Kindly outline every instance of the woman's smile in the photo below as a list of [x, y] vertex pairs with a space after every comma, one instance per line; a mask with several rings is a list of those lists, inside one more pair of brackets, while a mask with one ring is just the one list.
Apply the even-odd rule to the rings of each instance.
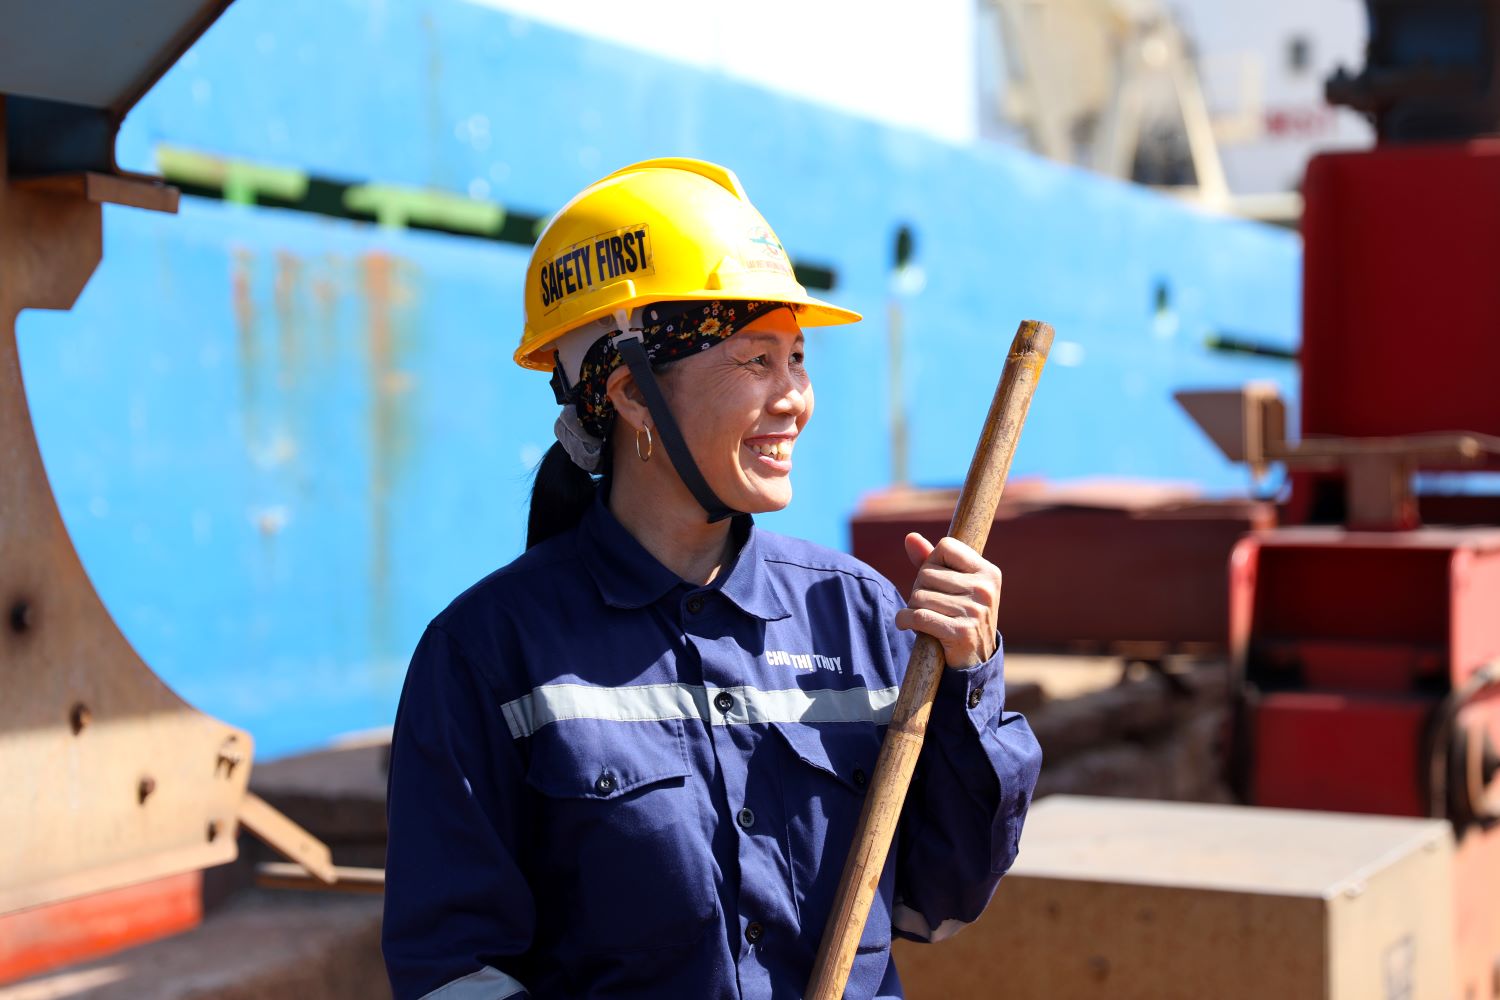
[[743, 445], [757, 456], [759, 466], [781, 474], [788, 474], [792, 467], [791, 456], [797, 434], [778, 434], [776, 435], [763, 435], [747, 439]]

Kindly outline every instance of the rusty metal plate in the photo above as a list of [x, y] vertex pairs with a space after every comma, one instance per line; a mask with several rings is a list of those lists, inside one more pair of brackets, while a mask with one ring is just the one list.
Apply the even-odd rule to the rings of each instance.
[[8, 183], [0, 156], [0, 479], [0, 777], [0, 829], [0, 913], [225, 862], [235, 857], [236, 822], [248, 781], [252, 746], [249, 734], [198, 712], [167, 688], [132, 650], [90, 584], [51, 495], [35, 439], [21, 379], [14, 329], [21, 308], [69, 309], [101, 258], [100, 205], [64, 194], [24, 190]]

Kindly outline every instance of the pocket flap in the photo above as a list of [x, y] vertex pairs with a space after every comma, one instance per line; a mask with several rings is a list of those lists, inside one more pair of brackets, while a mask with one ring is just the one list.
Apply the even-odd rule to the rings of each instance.
[[880, 748], [879, 732], [873, 724], [848, 722], [830, 723], [775, 722], [773, 726], [800, 759], [855, 791], [863, 791], [869, 778], [873, 776], [874, 767]]
[[625, 722], [589, 719], [567, 719], [543, 726], [532, 735], [526, 781], [540, 792], [556, 798], [610, 799], [649, 784], [671, 779], [682, 780], [689, 774], [682, 720], [629, 721]]

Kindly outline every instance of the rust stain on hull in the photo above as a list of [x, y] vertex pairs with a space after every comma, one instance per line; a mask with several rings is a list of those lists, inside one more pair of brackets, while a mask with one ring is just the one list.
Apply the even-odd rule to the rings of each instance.
[[255, 259], [252, 251], [238, 246], [231, 253], [230, 275], [242, 404], [244, 411], [244, 430], [247, 446], [251, 448], [259, 436], [259, 388], [257, 376], [257, 364], [259, 353], [256, 341], [257, 314], [253, 292]]
[[276, 254], [276, 265], [274, 289], [274, 301], [278, 332], [277, 343], [282, 371], [290, 376], [296, 370], [300, 360], [301, 317], [297, 305], [297, 290], [301, 279], [303, 267], [301, 260], [289, 252], [281, 251]]
[[377, 664], [399, 659], [391, 626], [393, 605], [391, 552], [392, 500], [409, 433], [409, 419], [405, 399], [411, 379], [399, 366], [406, 307], [412, 300], [410, 287], [403, 281], [404, 262], [385, 253], [372, 253], [362, 258], [363, 287], [367, 306], [365, 341], [370, 392], [369, 430], [372, 450], [369, 491], [371, 516], [371, 636]]

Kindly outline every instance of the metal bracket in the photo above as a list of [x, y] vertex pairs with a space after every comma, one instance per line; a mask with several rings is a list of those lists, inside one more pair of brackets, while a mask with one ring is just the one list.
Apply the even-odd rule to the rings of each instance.
[[108, 203], [173, 214], [177, 213], [180, 197], [179, 190], [158, 178], [145, 175], [120, 173], [110, 175], [93, 171], [16, 179], [12, 184], [17, 189], [80, 199], [97, 204]]
[[1263, 475], [1271, 463], [1281, 463], [1290, 468], [1342, 470], [1347, 486], [1347, 526], [1355, 530], [1402, 530], [1419, 526], [1413, 476], [1418, 467], [1448, 465], [1475, 467], [1500, 454], [1500, 438], [1475, 432], [1455, 432], [1388, 437], [1315, 437], [1289, 443], [1286, 434], [1286, 407], [1275, 386], [1254, 382], [1237, 390], [1179, 391], [1173, 396], [1230, 461], [1248, 463], [1256, 476]]
[[329, 848], [306, 830], [252, 792], [247, 791], [240, 806], [239, 819], [244, 828], [324, 885], [333, 885], [338, 879]]
[[299, 864], [270, 862], [257, 867], [257, 884], [267, 888], [301, 890], [325, 890], [361, 894], [383, 894], [385, 890], [385, 871], [379, 868], [336, 866], [332, 869], [336, 879], [331, 884], [309, 874]]

